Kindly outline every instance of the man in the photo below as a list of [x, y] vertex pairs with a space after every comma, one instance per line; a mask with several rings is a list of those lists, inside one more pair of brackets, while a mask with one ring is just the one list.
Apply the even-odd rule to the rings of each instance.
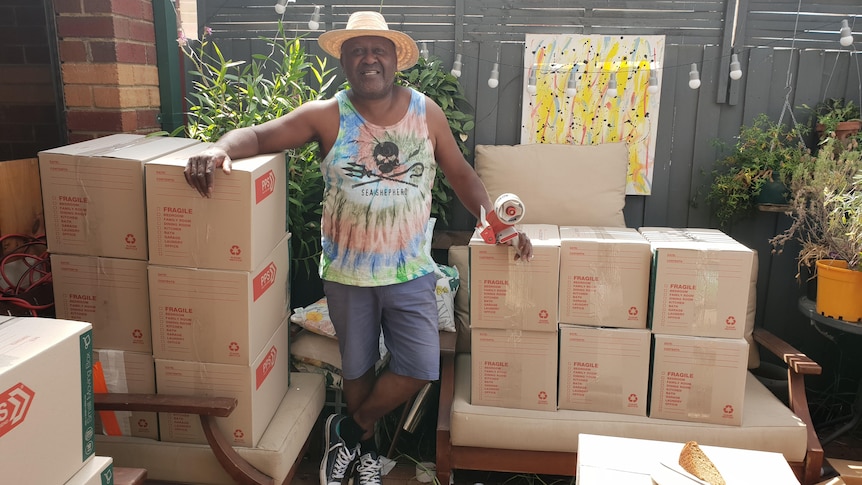
[[[220, 166], [228, 174], [232, 159], [295, 148], [314, 141], [319, 144], [325, 187], [323, 206], [320, 272], [341, 351], [347, 416], [331, 415], [324, 428], [327, 447], [320, 468], [321, 485], [340, 484], [353, 463], [361, 484], [379, 484], [381, 465], [374, 442], [375, 422], [408, 400], [426, 383], [439, 378], [439, 340], [435, 295], [435, 264], [427, 250], [426, 229], [430, 216], [431, 191], [438, 163], [464, 206], [476, 217], [483, 208], [493, 229], [505, 229], [495, 214], [483, 184], [459, 150], [442, 109], [419, 92], [393, 84], [397, 71], [412, 67], [419, 57], [415, 41], [404, 33], [389, 30], [383, 16], [375, 12], [357, 12], [351, 15], [345, 29], [323, 33], [318, 41], [324, 51], [339, 59], [351, 89], [337, 93], [333, 99], [306, 103], [285, 116], [254, 127], [236, 129], [224, 135], [213, 147], [190, 159], [186, 171], [187, 181], [205, 197], [213, 191], [213, 170]], [[392, 358], [386, 370], [376, 377], [374, 365], [379, 358], [378, 343], [381, 328]], [[532, 245], [526, 235], [519, 234], [516, 258], [532, 259]]]

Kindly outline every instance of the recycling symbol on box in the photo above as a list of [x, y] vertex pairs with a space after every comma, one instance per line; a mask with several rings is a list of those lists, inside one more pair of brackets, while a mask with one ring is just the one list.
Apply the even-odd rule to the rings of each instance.
[[539, 313], [540, 318], [543, 319], [547, 319], [549, 315], [547, 310], [541, 310]]
[[134, 244], [136, 241], [136, 239], [134, 235], [130, 233], [125, 236], [125, 242], [128, 244]]
[[732, 326], [736, 325], [736, 321], [735, 317], [731, 316], [729, 316], [726, 321], [727, 325]]
[[233, 434], [233, 436], [237, 439], [242, 439], [244, 436], [244, 434], [242, 430], [240, 429], [236, 429]]
[[239, 346], [237, 342], [231, 342], [229, 346], [229, 349], [234, 352], [236, 352], [239, 350]]
[[241, 250], [239, 246], [235, 245], [233, 245], [230, 249], [230, 253], [235, 256], [236, 256], [240, 255], [242, 251]]
[[143, 429], [148, 428], [148, 424], [147, 420], [143, 419], [139, 419], [138, 423], [138, 427]]
[[141, 330], [140, 329], [136, 329], [134, 330], [133, 330], [132, 334], [135, 339], [139, 339], [143, 337], [143, 334]]
[[540, 391], [538, 395], [539, 399], [544, 401], [545, 400], [547, 399], [547, 393], [544, 391]]
[[631, 403], [636, 403], [638, 400], [638, 398], [636, 394], [633, 393], [629, 395], [628, 400]]
[[728, 414], [732, 414], [734, 410], [733, 406], [729, 404], [724, 407], [724, 413]]
[[638, 311], [636, 307], [633, 306], [629, 308], [628, 313], [630, 316], [634, 316], [633, 317], [638, 315]]

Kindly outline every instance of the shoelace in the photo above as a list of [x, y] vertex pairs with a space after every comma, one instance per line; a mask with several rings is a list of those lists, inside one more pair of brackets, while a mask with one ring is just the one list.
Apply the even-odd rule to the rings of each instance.
[[359, 481], [360, 485], [381, 485], [381, 473], [382, 465], [379, 459], [372, 458], [372, 455], [365, 455], [360, 458], [359, 464], [357, 467], [357, 471], [359, 475]]
[[350, 463], [356, 456], [355, 452], [349, 450], [344, 444], [339, 444], [339, 449], [336, 456], [332, 471], [332, 478], [339, 479], [344, 477]]

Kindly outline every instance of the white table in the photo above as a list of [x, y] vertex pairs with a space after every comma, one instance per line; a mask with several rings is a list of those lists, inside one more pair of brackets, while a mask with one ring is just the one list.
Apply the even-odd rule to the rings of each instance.
[[[654, 485], [652, 475], [660, 473], [668, 482], [661, 481], [659, 485], [672, 484], [696, 485], [696, 483], [663, 467], [662, 462], [679, 469], [678, 458], [684, 443], [678, 443], [583, 434], [578, 435], [578, 466], [576, 480], [576, 485], [604, 485], [609, 484]], [[771, 485], [800, 484], [781, 453], [777, 453], [700, 445], [703, 450], [725, 478], [727, 485], [767, 484]]]

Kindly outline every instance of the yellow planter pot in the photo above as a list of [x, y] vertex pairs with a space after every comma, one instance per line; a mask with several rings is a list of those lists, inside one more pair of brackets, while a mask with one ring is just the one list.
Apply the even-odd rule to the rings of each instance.
[[839, 260], [820, 260], [816, 262], [817, 272], [817, 287], [816, 310], [820, 315], [851, 322], [862, 322], [862, 271], [855, 271], [847, 269], [847, 262]]

